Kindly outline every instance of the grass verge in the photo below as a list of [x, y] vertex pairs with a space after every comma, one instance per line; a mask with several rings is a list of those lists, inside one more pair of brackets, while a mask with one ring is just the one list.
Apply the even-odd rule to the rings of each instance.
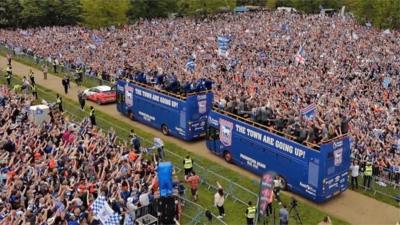
[[[212, 170], [218, 174], [222, 174], [229, 179], [257, 193], [259, 188], [258, 182], [236, 173], [202, 157], [196, 156], [196, 162], [205, 168]], [[126, 123], [101, 112], [97, 112], [98, 123], [100, 127], [106, 130], [113, 126], [116, 131], [118, 136], [126, 140], [129, 130], [134, 127], [127, 124]], [[228, 199], [225, 205], [227, 216], [224, 220], [229, 224], [245, 224], [244, 212], [246, 207], [236, 202], [232, 201]], [[298, 207], [300, 215], [304, 224], [316, 224], [320, 222], [326, 214], [311, 206], [300, 202]], [[199, 204], [206, 208], [211, 208], [214, 213], [216, 213], [216, 209], [212, 205], [214, 191], [210, 191], [203, 187], [200, 191], [200, 197]], [[77, 103], [70, 99], [64, 98], [64, 107], [72, 113], [78, 119], [82, 119], [88, 115], [87, 111], [83, 112], [78, 109]], [[39, 96], [51, 102], [55, 101], [55, 94], [54, 92], [39, 85]], [[172, 150], [177, 154], [183, 156], [189, 153], [188, 152], [175, 144], [170, 142], [165, 143], [166, 148]], [[152, 140], [153, 135], [135, 128], [135, 131], [142, 137], [148, 140]], [[345, 222], [331, 216], [334, 224], [349, 224]], [[282, 198], [284, 202], [289, 203], [289, 197], [284, 195]], [[290, 224], [297, 224], [295, 218], [291, 216]], [[175, 164], [180, 164], [180, 161], [176, 162], [177, 159], [169, 158]]]

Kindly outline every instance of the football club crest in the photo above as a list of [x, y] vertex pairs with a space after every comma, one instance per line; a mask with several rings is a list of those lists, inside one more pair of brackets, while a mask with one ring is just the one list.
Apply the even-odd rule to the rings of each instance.
[[231, 146], [232, 138], [233, 123], [223, 119], [221, 119], [219, 120], [220, 128], [220, 141], [221, 141], [223, 145], [227, 146]]
[[128, 107], [134, 106], [133, 105], [133, 94], [134, 88], [128, 85], [126, 85], [125, 90], [125, 102]]
[[203, 114], [206, 113], [207, 107], [206, 108], [207, 104], [207, 101], [203, 100], [205, 101], [199, 101], [198, 104], [199, 110], [199, 114]]
[[341, 165], [342, 161], [342, 154], [343, 150], [344, 149], [340, 148], [334, 151], [334, 165], [337, 166]]

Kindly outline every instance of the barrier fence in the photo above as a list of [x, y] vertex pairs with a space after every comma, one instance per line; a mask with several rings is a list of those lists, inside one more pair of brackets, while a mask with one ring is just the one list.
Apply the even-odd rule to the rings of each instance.
[[[201, 185], [202, 185], [209, 190], [217, 190], [218, 188], [216, 183], [217, 181], [224, 187], [225, 199], [231, 199], [235, 202], [247, 207], [247, 202], [251, 201], [258, 204], [258, 194], [215, 172], [195, 162], [193, 164], [195, 172], [201, 177]], [[129, 128], [122, 127], [117, 125], [111, 121], [106, 120], [100, 117], [96, 117], [97, 126], [107, 132], [115, 130], [120, 141], [125, 142], [130, 132]], [[67, 119], [71, 121], [81, 121], [89, 116], [87, 111], [82, 111], [79, 107], [65, 99], [63, 102], [64, 110], [67, 115]], [[192, 206], [189, 209], [193, 209], [193, 211], [188, 209], [185, 203], [185, 209], [191, 214], [184, 217], [193, 217], [193, 220], [188, 224], [197, 224], [202, 223], [206, 219], [205, 214], [205, 209], [198, 208], [202, 206], [187, 199], [183, 200]], [[166, 160], [172, 162], [175, 168], [175, 172], [183, 177], [183, 157], [177, 154], [170, 149], [164, 148], [165, 156]], [[39, 97], [49, 102], [56, 102], [56, 97], [53, 92], [44, 88], [38, 88]], [[146, 138], [140, 136], [143, 146], [148, 147], [152, 146], [153, 142]], [[217, 224], [225, 224], [222, 220], [215, 218], [213, 224], [216, 220], [220, 222]], [[200, 212], [197, 214], [194, 212]], [[255, 221], [257, 222], [257, 217]]]
[[[217, 189], [216, 182], [217, 180], [223, 186], [227, 196], [240, 203], [246, 205], [249, 200], [258, 203], [258, 194], [257, 194], [238, 184], [194, 162], [194, 168], [198, 175], [202, 176], [202, 185], [206, 185], [207, 189]], [[400, 189], [400, 174], [397, 172], [393, 172], [385, 169], [383, 176], [374, 176], [373, 180], [382, 182], [394, 189]], [[46, 59], [38, 57], [23, 51], [19, 51], [19, 53], [14, 55], [17, 59], [21, 59], [24, 61], [30, 61], [31, 64], [38, 64], [40, 65], [46, 62]], [[371, 191], [371, 195], [375, 196], [380, 195], [395, 201], [399, 201], [400, 196], [391, 194], [384, 191], [385, 188], [373, 187], [368, 188], [364, 187], [365, 190]], [[179, 166], [183, 160], [183, 157], [165, 148], [166, 157], [173, 162], [175, 167], [180, 171], [184, 170]], [[89, 84], [111, 84], [111, 80], [103, 80], [95, 76], [91, 76], [85, 72], [85, 78]], [[71, 65], [66, 64], [61, 68], [70, 75], [75, 73], [74, 72]], [[100, 121], [99, 127], [114, 127], [116, 126], [113, 124], [108, 121]], [[15, 54], [15, 49], [0, 42], [0, 49], [8, 51], [12, 50]], [[121, 133], [127, 137], [130, 131], [122, 127], [117, 127]], [[144, 138], [141, 139], [149, 146], [153, 143], [152, 142]], [[74, 113], [69, 113], [71, 116], [76, 113], [83, 113], [78, 108]], [[53, 101], [55, 101], [55, 96], [53, 96]], [[100, 124], [104, 122], [103, 126]], [[387, 180], [383, 177], [389, 178]]]

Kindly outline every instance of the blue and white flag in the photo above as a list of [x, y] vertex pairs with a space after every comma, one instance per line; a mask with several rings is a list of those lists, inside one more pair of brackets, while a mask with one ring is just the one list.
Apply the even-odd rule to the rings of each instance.
[[231, 40], [227, 37], [223, 36], [219, 36], [217, 37], [218, 51], [218, 55], [222, 56], [227, 57], [228, 55], [229, 44]]
[[99, 196], [94, 202], [92, 206], [94, 214], [102, 223], [104, 225], [118, 225], [120, 224], [121, 216], [113, 211], [112, 209], [107, 202], [107, 201], [105, 196]]
[[315, 103], [313, 103], [311, 104], [306, 107], [302, 109], [301, 108], [301, 113], [305, 119], [310, 120], [312, 120], [316, 115], [316, 108], [317, 108]]
[[267, 59], [267, 53], [266, 55], [265, 51], [261, 50], [259, 52], [259, 56], [260, 60], [264, 61], [265, 60]]
[[103, 44], [101, 43], [103, 42], [102, 38], [98, 37], [96, 34], [92, 34], [92, 37], [91, 38], [93, 42], [97, 45]]
[[305, 46], [301, 45], [296, 55], [295, 60], [297, 66], [299, 63], [304, 64], [305, 62], [305, 52], [304, 47]]
[[193, 73], [195, 70], [195, 65], [196, 67], [194, 60], [194, 58], [190, 57], [187, 63], [186, 64], [186, 70], [191, 73]]
[[289, 32], [290, 30], [289, 25], [286, 21], [285, 23], [281, 25], [281, 30], [284, 32]]
[[385, 77], [382, 83], [382, 84], [386, 90], [387, 88], [388, 90], [388, 88], [391, 83], [391, 81], [390, 77]]

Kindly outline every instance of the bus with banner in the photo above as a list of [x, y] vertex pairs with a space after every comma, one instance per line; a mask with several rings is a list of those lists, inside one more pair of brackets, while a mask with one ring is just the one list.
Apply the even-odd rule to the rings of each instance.
[[351, 160], [350, 155], [351, 153], [349, 137], [345, 135], [334, 139], [328, 142], [317, 145], [309, 144], [305, 145], [292, 140], [289, 136], [274, 130], [268, 127], [253, 121], [219, 109], [215, 108], [209, 113], [208, 117], [206, 143], [207, 147], [211, 152], [223, 157], [226, 161], [240, 166], [262, 177], [267, 172], [273, 172], [282, 182], [283, 188], [299, 194], [315, 202], [323, 202], [346, 190], [348, 186], [348, 172]]
[[161, 130], [164, 135], [171, 135], [188, 141], [205, 136], [205, 128], [208, 114], [212, 107], [213, 98], [213, 94], [210, 90], [194, 93], [189, 93], [184, 96], [168, 92], [164, 90], [154, 88], [153, 86], [134, 81], [119, 80], [116, 87], [117, 91], [117, 110], [127, 117]]

